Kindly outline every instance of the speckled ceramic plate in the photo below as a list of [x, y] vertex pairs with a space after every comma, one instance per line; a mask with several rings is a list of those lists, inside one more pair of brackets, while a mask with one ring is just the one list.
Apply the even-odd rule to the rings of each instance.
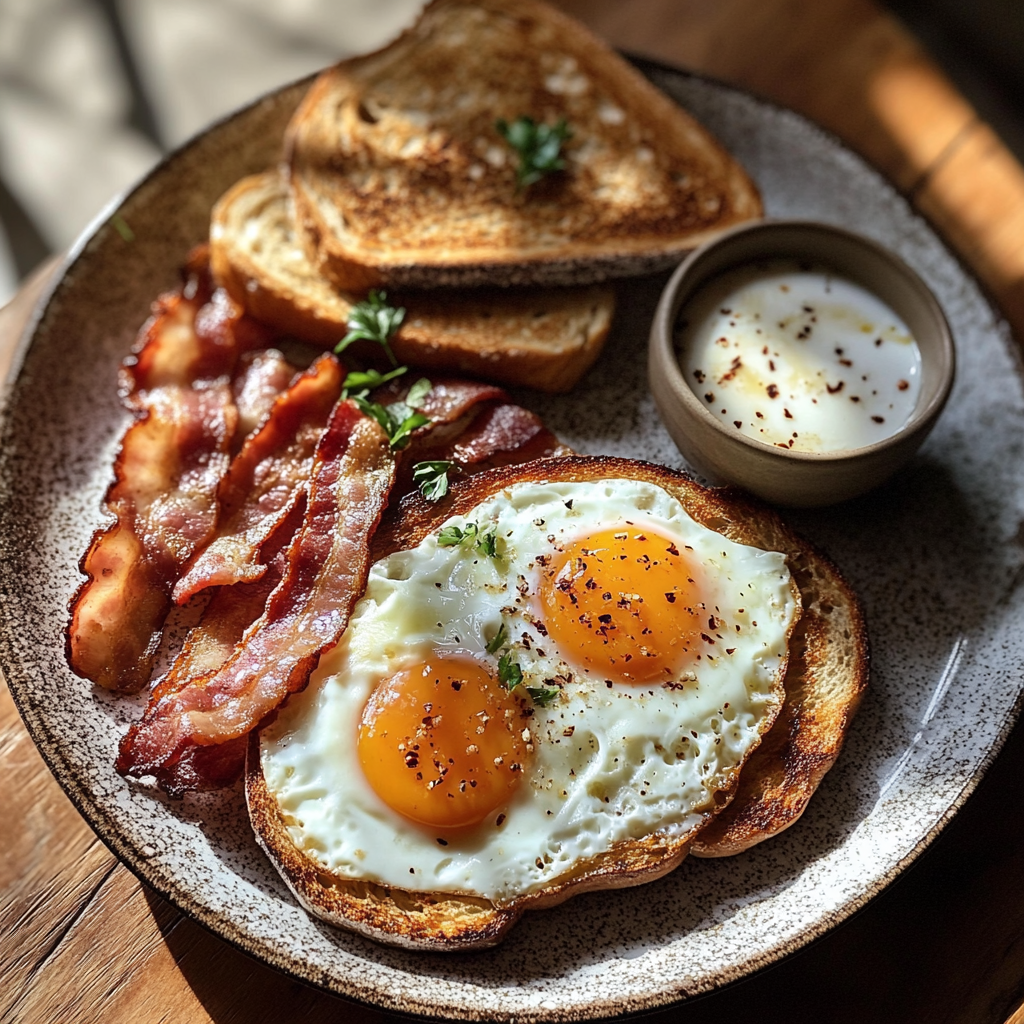
[[[164, 163], [119, 208], [133, 242], [102, 221], [79, 245], [24, 343], [9, 391], [0, 447], [0, 658], [28, 727], [60, 782], [100, 835], [149, 885], [223, 937], [298, 978], [386, 1008], [459, 1018], [514, 1017], [518, 1020], [569, 1020], [656, 1007], [732, 981], [808, 943], [876, 895], [929, 843], [973, 788], [1015, 719], [1024, 663], [1024, 468], [1024, 399], [1018, 357], [1006, 325], [930, 229], [881, 177], [829, 136], [796, 115], [708, 81], [644, 64], [652, 79], [711, 128], [759, 181], [769, 214], [818, 218], [854, 228], [893, 248], [931, 284], [949, 317], [959, 348], [959, 380], [935, 432], [907, 471], [875, 494], [843, 508], [793, 515], [794, 524], [832, 555], [865, 601], [873, 650], [871, 686], [841, 757], [802, 819], [784, 835], [731, 860], [686, 862], [671, 876], [638, 889], [591, 894], [523, 919], [499, 949], [448, 957], [395, 951], [319, 924], [301, 911], [252, 840], [239, 790], [171, 802], [126, 784], [111, 768], [117, 740], [141, 705], [96, 692], [66, 669], [61, 635], [67, 601], [80, 580], [75, 565], [101, 518], [100, 503], [125, 417], [115, 396], [115, 371], [156, 293], [171, 284], [188, 246], [203, 238], [210, 204], [233, 181], [273, 160], [284, 122], [300, 91], [294, 86], [218, 125]], [[524, 397], [568, 443], [585, 452], [635, 456], [681, 466], [645, 386], [646, 334], [661, 282], [628, 284], [615, 331], [599, 364], [568, 398]]]

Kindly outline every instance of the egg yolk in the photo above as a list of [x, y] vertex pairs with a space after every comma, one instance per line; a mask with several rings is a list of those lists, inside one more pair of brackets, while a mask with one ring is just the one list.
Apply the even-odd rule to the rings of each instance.
[[625, 526], [599, 531], [574, 540], [549, 563], [541, 583], [539, 595], [546, 627], [561, 656], [574, 666], [620, 683], [649, 683], [674, 679], [693, 657], [707, 628], [708, 614], [701, 600], [700, 570], [694, 558], [670, 539], [648, 529]]
[[428, 663], [406, 668], [376, 685], [364, 708], [358, 731], [358, 758], [368, 781], [380, 798], [396, 812], [413, 821], [438, 828], [458, 828], [477, 824], [510, 799], [524, 772], [529, 736], [524, 730], [521, 705], [492, 675], [486, 666], [468, 657], [434, 656]]

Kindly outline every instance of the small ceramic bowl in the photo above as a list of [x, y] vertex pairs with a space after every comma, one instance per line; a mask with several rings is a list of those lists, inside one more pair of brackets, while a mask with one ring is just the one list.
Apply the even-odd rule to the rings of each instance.
[[[920, 277], [895, 255], [877, 243], [840, 228], [813, 221], [779, 220], [762, 222], [733, 229], [694, 251], [673, 275], [663, 293], [651, 329], [649, 352], [649, 383], [662, 420], [687, 462], [713, 482], [735, 484], [773, 503], [788, 506], [821, 506], [848, 499], [875, 487], [908, 461], [926, 438], [947, 400], [955, 374], [955, 351], [949, 328], [940, 306]], [[685, 380], [672, 337], [680, 309], [709, 281], [725, 271], [761, 260], [791, 259], [821, 267], [857, 283], [883, 301], [903, 320], [916, 340], [921, 354], [921, 382], [918, 400], [908, 421], [898, 432], [865, 447], [819, 452], [793, 451], [770, 445], [731, 430], [707, 409]]]

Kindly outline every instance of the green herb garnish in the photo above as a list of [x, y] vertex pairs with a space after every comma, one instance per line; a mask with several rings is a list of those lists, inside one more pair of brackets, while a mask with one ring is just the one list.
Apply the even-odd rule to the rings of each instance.
[[397, 418], [402, 419], [407, 418], [413, 414], [424, 398], [432, 389], [431, 381], [421, 378], [411, 386], [404, 400], [391, 403], [388, 407]]
[[521, 668], [512, 659], [512, 651], [506, 651], [500, 658], [498, 664], [498, 675], [499, 681], [509, 692], [523, 683], [523, 674]]
[[[388, 437], [392, 449], [399, 450], [408, 445], [413, 430], [432, 422], [429, 417], [413, 409], [407, 399], [415, 393], [419, 403], [431, 389], [431, 383], [423, 377], [410, 388], [406, 401], [395, 402], [386, 406], [379, 403], [369, 401], [367, 397], [370, 390], [366, 387], [350, 396], [364, 414], [373, 417], [384, 430]], [[398, 376], [406, 371], [407, 367], [400, 367], [383, 375], [371, 370], [347, 375], [345, 383], [346, 387], [353, 378], [357, 381], [366, 380], [374, 386]]]
[[519, 165], [517, 169], [517, 186], [523, 190], [538, 181], [547, 174], [564, 169], [565, 161], [561, 154], [562, 143], [573, 136], [564, 117], [553, 125], [538, 123], [528, 116], [522, 116], [510, 123], [501, 118], [496, 123], [496, 128], [505, 140], [519, 154]]
[[463, 528], [453, 525], [446, 526], [439, 531], [438, 544], [445, 547], [454, 546], [474, 547], [481, 554], [497, 558], [497, 542], [496, 527], [492, 524], [481, 529], [476, 522], [467, 522]]
[[409, 443], [412, 431], [432, 421], [420, 412], [409, 412], [408, 407], [401, 403], [386, 406], [368, 401], [364, 396], [356, 395], [351, 398], [364, 414], [374, 418], [380, 425], [388, 437], [391, 449], [400, 450]]
[[448, 473], [457, 467], [454, 462], [447, 460], [437, 460], [435, 461], [424, 461], [414, 464], [412, 478], [425, 498], [430, 501], [438, 501], [447, 494], [449, 485]]
[[548, 707], [558, 695], [560, 691], [556, 688], [536, 687], [527, 686], [525, 688], [535, 706], [544, 707]]
[[342, 398], [348, 398], [350, 392], [355, 391], [361, 397], [365, 398], [369, 391], [375, 389], [407, 372], [408, 367], [401, 366], [383, 375], [375, 369], [369, 369], [365, 371], [354, 371], [347, 374], [343, 386]]
[[425, 378], [421, 378], [412, 385], [409, 390], [405, 400], [406, 404], [413, 408], [418, 408], [432, 389], [431, 382]]
[[457, 546], [461, 544], [466, 536], [466, 532], [457, 526], [451, 525], [443, 528], [439, 531], [438, 540], [438, 544], [444, 547]]
[[385, 291], [371, 290], [367, 299], [354, 305], [350, 311], [347, 320], [348, 334], [335, 346], [334, 353], [340, 355], [349, 345], [358, 340], [369, 340], [381, 345], [393, 366], [397, 366], [397, 361], [390, 347], [389, 341], [399, 328], [404, 319], [406, 312], [405, 307], [393, 307], [388, 305]]
[[497, 545], [497, 538], [496, 527], [491, 525], [480, 532], [476, 545], [477, 549], [482, 554], [494, 558], [498, 558]]
[[525, 686], [522, 669], [513, 659], [513, 653], [509, 646], [509, 635], [507, 626], [503, 621], [498, 631], [485, 648], [487, 653], [494, 654], [504, 647], [505, 649], [498, 661], [498, 680], [510, 692], [521, 686], [534, 704], [539, 707], [547, 707], [556, 699], [560, 691], [556, 688]]
[[498, 631], [492, 639], [486, 646], [485, 649], [488, 654], [495, 654], [508, 642], [508, 632], [506, 624], [503, 621]]

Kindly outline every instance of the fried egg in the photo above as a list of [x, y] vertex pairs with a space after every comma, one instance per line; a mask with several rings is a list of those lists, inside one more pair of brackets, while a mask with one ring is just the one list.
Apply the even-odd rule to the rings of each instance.
[[680, 837], [700, 827], [780, 706], [789, 635], [800, 609], [783, 554], [738, 544], [696, 523], [666, 490], [647, 481], [612, 479], [594, 483], [522, 482], [496, 493], [465, 515], [452, 518], [413, 549], [396, 552], [375, 564], [342, 642], [323, 657], [306, 690], [292, 698], [261, 736], [261, 769], [295, 846], [333, 874], [419, 891], [472, 894], [502, 903], [556, 884], [620, 842], [652, 835]]

